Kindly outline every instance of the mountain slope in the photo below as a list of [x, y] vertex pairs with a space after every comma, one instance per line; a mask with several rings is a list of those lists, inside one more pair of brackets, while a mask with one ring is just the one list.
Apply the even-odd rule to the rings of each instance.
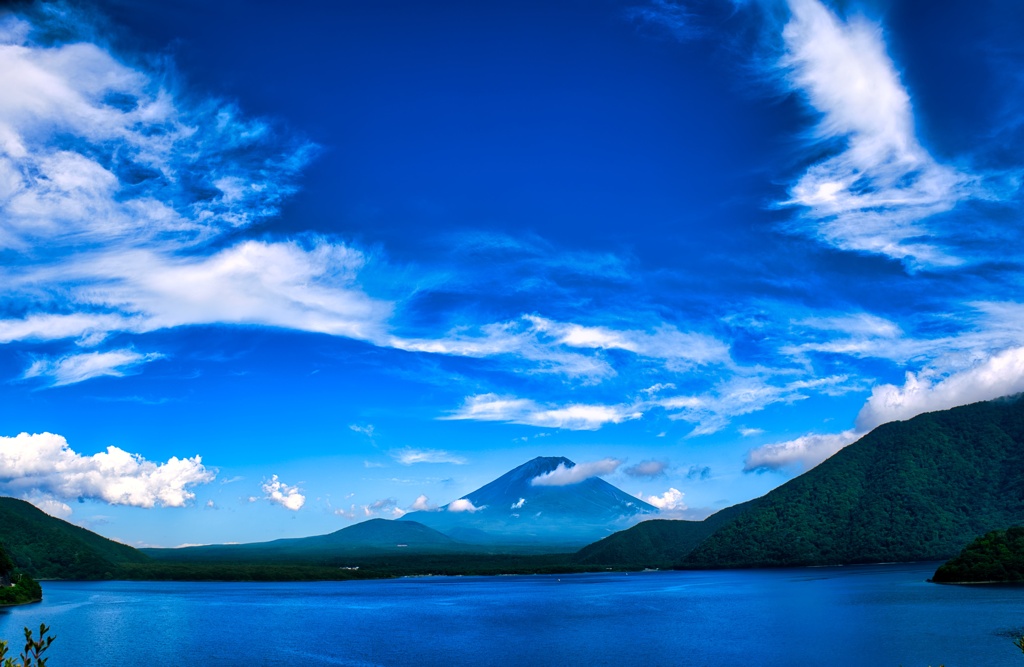
[[718, 529], [748, 509], [758, 501], [754, 500], [726, 508], [700, 521], [666, 520], [650, 520], [642, 522], [633, 527], [609, 536], [578, 551], [572, 558], [573, 563], [588, 566], [630, 568], [663, 568], [672, 567]]
[[777, 488], [705, 540], [683, 560], [684, 567], [707, 568], [811, 565], [945, 559], [956, 554], [977, 535], [1024, 522], [1024, 400], [1017, 398], [970, 405], [883, 425], [810, 471]]
[[109, 540], [87, 530], [48, 515], [27, 502], [12, 498], [0, 497], [0, 541], [18, 568], [33, 578], [93, 579], [112, 576], [121, 564], [149, 562], [148, 557], [132, 547]]
[[456, 551], [460, 548], [450, 537], [416, 522], [409, 521], [403, 522], [381, 519], [372, 519], [325, 535], [300, 538], [282, 539], [268, 542], [231, 545], [213, 545], [172, 549], [145, 549], [144, 553], [156, 560], [184, 562], [214, 562], [218, 561], [255, 562], [276, 561], [280, 562], [321, 561], [335, 556], [366, 555], [413, 552], [418, 553], [439, 553]]
[[562, 457], [538, 457], [510, 471], [490, 483], [435, 511], [412, 512], [399, 520], [417, 521], [458, 539], [483, 544], [542, 544], [560, 548], [581, 546], [628, 526], [637, 515], [657, 513], [657, 509], [597, 477], [592, 477], [577, 483], [560, 486], [533, 485], [531, 481], [562, 466], [569, 469], [576, 465], [570, 460]]

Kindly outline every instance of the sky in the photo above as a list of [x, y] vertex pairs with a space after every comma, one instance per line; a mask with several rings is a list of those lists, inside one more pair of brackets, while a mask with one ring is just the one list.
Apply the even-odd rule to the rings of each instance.
[[447, 504], [535, 456], [565, 456], [674, 517], [694, 519], [770, 491], [886, 422], [1024, 391], [1022, 150], [1024, 146], [1024, 6], [1011, 0], [975, 2], [771, 0], [317, 1], [84, 0], [6, 3], [0, 14], [0, 492], [137, 547], [255, 541], [327, 533], [362, 520]]

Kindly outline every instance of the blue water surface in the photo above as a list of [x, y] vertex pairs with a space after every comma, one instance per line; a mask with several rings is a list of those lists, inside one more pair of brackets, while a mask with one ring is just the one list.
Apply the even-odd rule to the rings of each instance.
[[936, 564], [913, 564], [756, 571], [616, 573], [565, 576], [436, 577], [373, 581], [290, 583], [44, 582], [44, 603], [0, 611], [0, 637], [17, 640], [25, 626], [51, 625], [56, 636], [49, 667], [115, 667], [179, 665], [400, 666], [520, 665], [763, 666], [857, 666], [952, 667], [1024, 665], [1024, 656], [1012, 643], [1011, 634], [1024, 626], [1024, 588], [947, 586], [926, 583]]

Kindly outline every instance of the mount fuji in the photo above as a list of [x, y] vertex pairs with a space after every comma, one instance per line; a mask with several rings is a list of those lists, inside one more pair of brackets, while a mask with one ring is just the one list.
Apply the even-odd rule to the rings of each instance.
[[643, 515], [657, 515], [658, 509], [595, 476], [572, 483], [572, 475], [564, 475], [569, 483], [555, 485], [536, 482], [539, 478], [559, 470], [570, 471], [576, 464], [565, 457], [538, 457], [512, 470], [486, 485], [436, 510], [411, 512], [400, 519], [418, 522], [439, 531], [460, 542], [484, 545], [540, 545], [556, 547], [583, 546], [635, 524]]

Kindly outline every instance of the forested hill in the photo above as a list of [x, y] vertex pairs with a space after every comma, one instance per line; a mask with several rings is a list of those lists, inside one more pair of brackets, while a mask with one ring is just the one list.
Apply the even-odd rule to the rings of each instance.
[[0, 496], [0, 542], [18, 569], [34, 578], [90, 579], [105, 578], [114, 575], [121, 564], [149, 562], [149, 558], [133, 548], [108, 539], [84, 529], [48, 515], [26, 501]]
[[933, 577], [933, 581], [940, 583], [963, 583], [1024, 582], [1024, 527], [1016, 526], [1003, 531], [993, 531], [975, 540], [964, 549], [959, 556], [940, 566]]
[[701, 521], [657, 520], [644, 521], [627, 530], [615, 533], [578, 551], [572, 558], [572, 563], [585, 566], [621, 568], [667, 568], [676, 564], [687, 554], [718, 529], [759, 501], [753, 500], [723, 509]]
[[978, 535], [1024, 522], [1024, 401], [1017, 397], [921, 415], [911, 420], [883, 425], [810, 471], [777, 488], [704, 541], [682, 561], [685, 567], [711, 568], [810, 565], [946, 559], [956, 554]]

